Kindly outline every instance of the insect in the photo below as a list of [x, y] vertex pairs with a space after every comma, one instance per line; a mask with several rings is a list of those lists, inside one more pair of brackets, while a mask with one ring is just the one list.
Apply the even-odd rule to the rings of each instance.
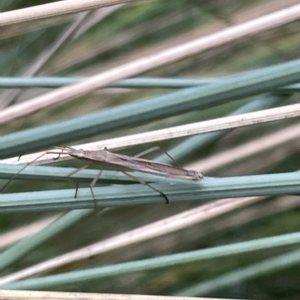
[[[162, 192], [158, 190], [148, 183], [126, 172], [129, 171], [136, 171], [169, 177], [192, 180], [196, 181], [202, 179], [203, 175], [197, 171], [184, 169], [184, 168], [174, 166], [149, 160], [110, 152], [105, 146], [104, 150], [91, 151], [80, 149], [78, 150], [71, 147], [58, 148], [63, 152], [60, 153], [48, 151], [47, 153], [59, 154], [58, 159], [61, 155], [66, 154], [78, 159], [94, 163], [102, 166], [103, 168], [117, 170], [122, 172], [133, 179], [149, 187], [163, 196], [168, 204], [169, 202], [168, 197]], [[90, 185], [93, 198], [95, 198], [92, 188], [101, 175], [102, 170]], [[69, 176], [78, 171], [74, 171]], [[75, 198], [77, 194], [77, 190], [76, 189]]]
[[[129, 177], [150, 188], [161, 195], [165, 200], [168, 205], [169, 201], [168, 197], [162, 192], [143, 180], [128, 173], [128, 171], [136, 171], [163, 176], [196, 181], [203, 178], [202, 174], [193, 170], [189, 170], [179, 167], [153, 161], [111, 152], [105, 147], [104, 150], [91, 151], [80, 149], [79, 150], [71, 147], [55, 147], [61, 150], [61, 152], [49, 151], [41, 155], [50, 154], [56, 154], [58, 155], [55, 160], [59, 159], [61, 155], [69, 155], [74, 158], [86, 161], [100, 165], [104, 169], [110, 169], [120, 171]], [[93, 198], [96, 204], [95, 196], [93, 190], [94, 186], [100, 177], [103, 170], [101, 170], [91, 183], [90, 187]], [[7, 185], [23, 170], [29, 165], [27, 164], [2, 187], [1, 193]], [[67, 178], [88, 166], [87, 165], [68, 174]], [[75, 194], [76, 199], [79, 186], [77, 183]], [[40, 156], [34, 160], [36, 160], [42, 156]]]

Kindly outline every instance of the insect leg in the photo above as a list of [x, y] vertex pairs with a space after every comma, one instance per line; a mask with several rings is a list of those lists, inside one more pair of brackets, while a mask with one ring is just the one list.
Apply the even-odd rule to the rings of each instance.
[[[66, 175], [66, 178], [68, 181], [74, 183], [68, 178], [80, 171], [88, 167], [90, 165], [88, 164], [84, 166], [74, 170], [75, 171], [72, 171]], [[74, 198], [77, 198], [77, 195], [79, 187], [79, 183], [76, 183], [76, 188]]]
[[162, 152], [168, 156], [175, 164], [176, 165], [180, 167], [182, 167], [182, 166], [178, 164], [174, 158], [163, 149], [159, 146], [155, 146], [153, 147], [152, 147], [134, 156], [135, 157], [141, 157], [145, 155], [154, 151], [160, 150]]
[[95, 196], [93, 191], [93, 187], [94, 187], [96, 183], [99, 179], [103, 171], [102, 169], [93, 180], [90, 185], [90, 189], [92, 194], [95, 206], [96, 209], [97, 205], [97, 204]]
[[146, 150], [135, 155], [133, 156], [137, 158], [138, 158], [143, 156], [147, 154], [162, 148], [158, 147], [160, 146], [155, 146], [153, 147], [152, 147]]
[[[103, 171], [104, 170], [101, 170], [89, 185], [94, 202], [96, 208], [97, 206], [96, 199], [93, 190], [93, 188], [100, 177]], [[67, 178], [86, 168], [90, 165], [88, 164], [75, 170], [69, 173], [66, 177], [68, 181], [73, 182]], [[79, 185], [80, 184], [76, 183], [76, 189], [75, 193], [74, 198], [77, 198], [78, 191], [79, 187]]]
[[56, 153], [59, 155], [55, 158], [52, 159], [54, 160], [58, 160], [62, 154], [63, 153]]
[[166, 201], [167, 204], [169, 204], [169, 200], [167, 196], [162, 192], [143, 180], [134, 176], [130, 174], [125, 171], [120, 171], [129, 177], [137, 181], [142, 184], [147, 186], [158, 193], [162, 196], [163, 196]]

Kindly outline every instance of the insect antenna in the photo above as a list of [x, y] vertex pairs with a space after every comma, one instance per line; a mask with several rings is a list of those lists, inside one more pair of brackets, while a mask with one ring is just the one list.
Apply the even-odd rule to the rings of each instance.
[[[42, 154], [34, 159], [34, 160], [26, 164], [15, 174], [1, 187], [0, 192], [1, 194], [4, 190], [12, 181], [14, 179], [28, 166], [32, 164], [36, 161], [43, 156], [47, 154], [48, 153], [44, 153]], [[22, 156], [19, 156], [18, 160], [20, 160], [20, 157]]]

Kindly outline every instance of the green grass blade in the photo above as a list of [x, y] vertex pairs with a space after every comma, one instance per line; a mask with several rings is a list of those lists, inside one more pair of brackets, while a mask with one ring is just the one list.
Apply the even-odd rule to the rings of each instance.
[[[152, 184], [155, 188], [164, 192], [169, 198], [170, 202], [187, 201], [206, 201], [221, 198], [226, 198], [252, 196], [275, 195], [296, 194], [300, 193], [300, 172], [244, 176], [220, 178], [205, 177], [204, 179], [197, 182], [190, 182], [181, 180], [169, 179], [161, 179], [161, 182]], [[0, 204], [0, 213], [9, 212], [66, 209], [71, 209], [94, 208], [95, 204], [89, 188], [79, 189], [78, 198], [74, 198], [74, 189], [21, 193], [5, 194], [1, 195]], [[164, 199], [148, 187], [137, 184], [124, 186], [116, 185], [108, 187], [98, 187], [93, 189], [97, 202], [98, 207], [130, 205], [152, 203], [164, 203]]]
[[300, 80], [300, 60], [295, 60], [290, 62], [258, 70], [248, 72], [238, 76], [231, 76], [226, 78], [202, 87], [196, 87], [184, 89], [165, 95], [138, 101], [97, 112], [88, 114], [77, 118], [48, 125], [13, 133], [0, 137], [0, 158], [3, 158], [20, 155], [45, 147], [59, 144], [82, 138], [86, 138], [98, 134], [110, 132], [117, 129], [144, 124], [148, 122], [202, 108], [241, 98], [242, 97], [247, 97], [274, 89], [288, 84], [295, 83]]
[[[2, 285], [1, 288], [6, 289], [39, 289], [52, 288], [58, 285], [71, 284], [121, 275], [127, 274], [132, 272], [152, 270], [191, 263], [196, 263], [205, 260], [228, 256], [260, 250], [267, 249], [300, 243], [300, 232], [270, 237], [232, 244], [187, 252], [142, 260], [123, 263], [101, 267], [65, 273], [38, 278], [28, 279]], [[287, 266], [300, 262], [300, 250], [295, 252], [283, 255], [279, 257], [270, 259], [264, 262], [251, 267], [246, 268], [242, 271], [235, 272], [235, 276], [228, 276], [226, 281], [223, 275], [223, 286], [249, 278], [249, 275], [256, 276], [260, 274], [258, 271], [265, 269], [269, 272], [273, 272], [277, 270], [281, 267], [285, 267], [285, 263], [277, 264], [280, 257], [285, 257], [284, 262], [288, 261]], [[195, 296], [207, 292], [204, 287], [209, 287], [209, 282], [202, 284], [177, 293], [177, 295], [184, 295]], [[214, 290], [217, 285], [212, 285], [209, 291]], [[275, 261], [275, 265], [270, 264]], [[220, 282], [221, 277], [217, 280]], [[210, 281], [212, 284], [214, 281]]]

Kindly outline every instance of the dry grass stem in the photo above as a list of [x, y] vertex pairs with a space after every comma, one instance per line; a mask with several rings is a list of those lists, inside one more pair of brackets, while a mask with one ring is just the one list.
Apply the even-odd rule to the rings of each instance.
[[300, 133], [300, 125], [296, 125], [290, 126], [282, 130], [267, 135], [262, 137], [256, 138], [254, 140], [233, 148], [211, 156], [196, 163], [191, 164], [186, 166], [188, 168], [192, 168], [196, 170], [200, 170], [204, 172], [213, 170], [223, 168], [227, 165], [231, 164], [240, 160], [245, 159], [251, 156], [257, 155], [262, 152], [269, 151], [274, 148], [279, 146], [284, 145], [294, 140], [299, 139]]
[[[91, 143], [74, 146], [72, 147], [76, 149], [95, 150], [103, 150], [106, 146], [109, 150], [118, 149], [131, 146], [181, 137], [204, 133], [245, 126], [268, 122], [300, 116], [300, 104], [295, 104], [287, 106], [263, 110], [256, 112], [247, 113], [234, 116], [230, 116], [216, 119], [167, 128], [144, 133], [137, 134]], [[22, 156], [21, 158], [17, 157], [1, 160], [0, 163], [13, 163], [22, 164], [29, 163], [35, 160], [40, 163], [51, 162], [53, 155], [49, 154], [42, 156], [43, 152], [36, 153]], [[68, 156], [61, 156], [65, 159], [68, 159]], [[40, 155], [41, 157], [37, 159]]]
[[[115, 81], [137, 75], [153, 69], [179, 60], [196, 54], [202, 51], [233, 41], [246, 35], [250, 35], [297, 20], [300, 16], [300, 4], [299, 4], [265, 16], [225, 29], [205, 37], [201, 37], [165, 50], [159, 52], [150, 56], [145, 57], [111, 69], [98, 74], [78, 83], [63, 87], [17, 105], [8, 108], [0, 112], [0, 125], [9, 122], [16, 118], [27, 115], [31, 113], [54, 104], [64, 103], [70, 101], [107, 85]], [[59, 11], [64, 4], [59, 2]], [[6, 23], [2, 13], [2, 23]], [[88, 1], [83, 2], [74, 2], [77, 3], [87, 3]], [[75, 1], [66, 1], [68, 4]], [[99, 2], [101, 1], [89, 1], [91, 2]]]
[[1, 13], [0, 22], [0, 26], [15, 24], [39, 19], [46, 18], [63, 15], [65, 14], [76, 13], [88, 10], [96, 9], [98, 8], [116, 5], [124, 3], [146, 1], [144, 0], [95, 0], [75, 1], [69, 0], [64, 2], [58, 1], [51, 3], [35, 6], [30, 7]]
[[144, 241], [180, 230], [202, 222], [230, 211], [259, 201], [265, 197], [246, 197], [244, 198], [232, 198], [215, 201], [167, 218], [138, 228], [85, 247], [56, 257], [8, 275], [4, 276], [0, 279], [0, 285], [15, 281], [38, 274], [42, 272], [46, 272], [51, 270], [73, 262], [87, 259], [92, 256], [101, 254], [127, 246]]
[[[201, 300], [222, 300], [215, 298], [197, 297], [163, 296], [141, 295], [115, 294], [98, 294], [94, 293], [64, 292], [37, 291], [24, 291], [14, 290], [8, 291], [2, 290], [0, 293], [0, 298], [4, 300], [11, 300], [9, 299], [18, 300], [25, 300], [29, 299], [34, 300], [60, 300], [75, 299], [83, 300], [81, 299], [90, 300], [190, 300], [196, 299]], [[226, 299], [229, 300], [235, 300], [233, 299]]]

